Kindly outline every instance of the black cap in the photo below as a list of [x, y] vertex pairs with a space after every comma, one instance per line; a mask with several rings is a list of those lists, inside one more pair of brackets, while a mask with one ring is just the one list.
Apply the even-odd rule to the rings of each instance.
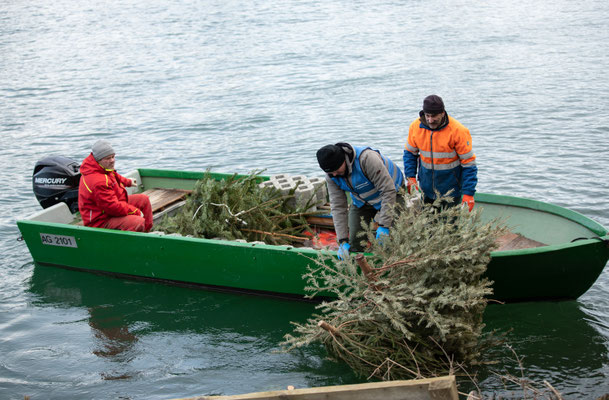
[[345, 160], [345, 156], [344, 152], [342, 148], [336, 145], [327, 145], [320, 148], [317, 152], [317, 158], [321, 169], [329, 173], [338, 170], [342, 165]]
[[437, 114], [441, 113], [445, 111], [444, 104], [442, 98], [436, 95], [429, 95], [424, 99], [423, 106], [423, 112], [427, 114]]

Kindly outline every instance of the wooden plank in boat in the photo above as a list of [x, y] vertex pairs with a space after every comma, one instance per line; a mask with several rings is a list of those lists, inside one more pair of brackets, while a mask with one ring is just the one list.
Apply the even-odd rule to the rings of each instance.
[[497, 243], [499, 246], [497, 251], [520, 249], [532, 248], [546, 246], [546, 244], [527, 238], [524, 236], [513, 232], [509, 232], [497, 239]]
[[153, 213], [161, 211], [165, 208], [175, 203], [184, 199], [186, 195], [192, 192], [188, 190], [170, 189], [165, 189], [156, 188], [147, 190], [142, 193], [148, 195], [152, 206]]
[[290, 387], [286, 390], [253, 393], [228, 396], [202, 396], [180, 400], [280, 400], [287, 399], [310, 400], [367, 400], [372, 399], [395, 400], [458, 400], [458, 393], [454, 375], [436, 378], [382, 382], [321, 387], [317, 388], [295, 389]]
[[[156, 214], [155, 219], [161, 216], [162, 212], [179, 203], [183, 203], [183, 199], [193, 191], [187, 190], [154, 188], [145, 191], [142, 193], [148, 195], [151, 202], [152, 210], [153, 214]], [[83, 225], [82, 219], [78, 219], [71, 224], [75, 225]]]
[[317, 226], [322, 227], [330, 228], [334, 228], [334, 226], [332, 218], [324, 217], [312, 216], [308, 216], [310, 217], [306, 217], [308, 224]]

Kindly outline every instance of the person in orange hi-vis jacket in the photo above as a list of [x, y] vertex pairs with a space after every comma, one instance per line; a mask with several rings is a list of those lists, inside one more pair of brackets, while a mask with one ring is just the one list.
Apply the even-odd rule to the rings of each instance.
[[126, 188], [137, 184], [132, 180], [119, 175], [114, 168], [115, 160], [115, 151], [107, 141], [99, 140], [93, 145], [91, 153], [85, 159], [80, 167], [81, 177], [79, 187], [79, 209], [85, 226], [140, 232], [149, 232], [153, 225], [152, 207], [149, 198], [144, 194], [134, 194], [128, 195]]
[[404, 165], [404, 173], [407, 180], [407, 187], [410, 194], [414, 190], [422, 192], [425, 203], [433, 203], [437, 195], [447, 196], [448, 206], [465, 204], [471, 213], [475, 203], [474, 198], [477, 182], [477, 173], [476, 158], [472, 146], [472, 140], [469, 130], [458, 121], [447, 114], [442, 98], [436, 95], [430, 95], [423, 100], [423, 108], [419, 113], [419, 117], [411, 123], [403, 157]]

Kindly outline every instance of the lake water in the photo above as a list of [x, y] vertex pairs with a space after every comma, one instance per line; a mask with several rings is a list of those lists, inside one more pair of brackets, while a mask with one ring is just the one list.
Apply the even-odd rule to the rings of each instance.
[[[117, 152], [117, 170], [124, 173], [136, 167], [247, 172], [266, 167], [266, 173], [320, 175], [314, 152], [323, 145], [340, 141], [375, 146], [400, 164], [408, 125], [416, 117], [426, 94], [441, 94], [449, 113], [470, 128], [479, 165], [479, 191], [527, 197], [568, 207], [609, 227], [609, 80], [605, 77], [609, 64], [609, 2], [602, 0], [486, 1], [289, 1], [185, 0], [180, 2], [128, 0], [30, 2], [7, 0], [0, 4], [0, 159], [2, 183], [0, 199], [0, 399], [10, 399], [153, 399], [238, 393], [361, 382], [345, 366], [328, 361], [322, 348], [313, 347], [291, 354], [276, 354], [283, 335], [290, 331], [290, 321], [302, 321], [314, 310], [312, 304], [171, 287], [35, 266], [24, 243], [18, 241], [17, 219], [40, 209], [32, 193], [31, 176], [35, 162], [46, 155], [62, 155], [81, 161], [98, 138], [110, 140]], [[524, 361], [525, 375], [540, 382], [545, 379], [569, 398], [594, 398], [609, 392], [609, 273], [606, 269], [594, 286], [577, 301], [491, 305], [485, 318], [489, 328], [513, 328], [509, 341]], [[488, 392], [504, 393], [498, 379], [489, 376], [483, 381]], [[496, 354], [501, 361], [511, 358], [509, 350]]]

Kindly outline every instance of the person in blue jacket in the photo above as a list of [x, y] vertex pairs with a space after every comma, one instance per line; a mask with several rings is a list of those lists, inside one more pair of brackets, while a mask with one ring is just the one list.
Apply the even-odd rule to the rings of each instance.
[[[325, 171], [332, 216], [339, 244], [338, 257], [342, 259], [346, 257], [350, 251], [363, 251], [362, 240], [357, 234], [363, 230], [361, 223], [362, 216], [366, 224], [374, 219], [378, 224], [376, 238], [381, 240], [383, 235], [388, 235], [393, 219], [390, 209], [395, 205], [398, 192], [404, 183], [404, 177], [399, 167], [387, 157], [382, 155], [379, 151], [368, 147], [351, 146], [347, 142], [324, 146], [317, 151], [317, 158], [321, 169]], [[350, 192], [352, 203], [349, 208], [346, 193]]]

